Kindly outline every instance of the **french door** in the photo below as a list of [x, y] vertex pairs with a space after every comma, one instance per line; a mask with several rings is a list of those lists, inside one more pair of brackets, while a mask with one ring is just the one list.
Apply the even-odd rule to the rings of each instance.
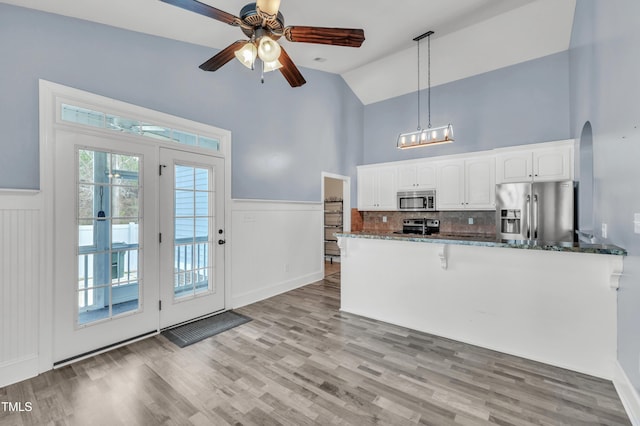
[[54, 276], [54, 362], [59, 363], [125, 341], [156, 332], [160, 329], [224, 309], [224, 160], [218, 157], [159, 147], [152, 144], [134, 142], [130, 138], [57, 130], [54, 166], [55, 185]]
[[161, 299], [160, 326], [164, 328], [224, 309], [225, 304], [224, 285], [224, 247], [225, 239], [224, 216], [224, 161], [220, 158], [172, 149], [160, 149], [161, 188], [160, 199], [160, 285]]
[[157, 227], [157, 175], [158, 151], [156, 147], [142, 144], [132, 144], [120, 138], [70, 132], [58, 130], [56, 134], [55, 164], [54, 297], [54, 362], [60, 362], [132, 338], [157, 331], [158, 323], [158, 272], [156, 267], [158, 256], [158, 246], [154, 231]]

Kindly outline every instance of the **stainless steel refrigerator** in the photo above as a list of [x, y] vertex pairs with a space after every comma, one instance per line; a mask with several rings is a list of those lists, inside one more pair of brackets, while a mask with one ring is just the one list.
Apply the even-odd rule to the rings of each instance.
[[509, 183], [496, 185], [496, 223], [498, 240], [527, 240], [551, 242], [573, 242], [575, 238], [575, 183], [571, 181], [559, 181], [557, 182]]

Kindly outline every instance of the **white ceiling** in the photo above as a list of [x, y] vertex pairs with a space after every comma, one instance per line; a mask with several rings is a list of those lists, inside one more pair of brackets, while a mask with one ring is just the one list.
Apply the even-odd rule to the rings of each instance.
[[[563, 50], [568, 47], [575, 0], [393, 0], [328, 0], [316, 1], [282, 0], [280, 10], [284, 16], [286, 25], [302, 25], [364, 29], [366, 40], [360, 49], [280, 41], [297, 65], [343, 75], [358, 97], [366, 104], [416, 90], [417, 82], [415, 68], [416, 45], [413, 38], [429, 30], [436, 31], [432, 38], [432, 67], [444, 55], [435, 51], [439, 44], [446, 48], [447, 53], [465, 51], [464, 45], [477, 46], [471, 51], [477, 51], [483, 40], [494, 45], [487, 64], [487, 57], [470, 57], [468, 61], [458, 61], [454, 75], [460, 78]], [[135, 31], [221, 49], [244, 36], [240, 29], [156, 0], [56, 0], [52, 1], [32, 0], [0, 0], [1, 2], [83, 19]], [[202, 2], [236, 15], [249, 0], [202, 0]], [[409, 88], [407, 80], [401, 73], [395, 78], [396, 72], [412, 68], [413, 88]], [[390, 75], [404, 84], [388, 84]], [[432, 85], [443, 83], [447, 78], [432, 81]], [[413, 62], [394, 65], [396, 61], [405, 62], [413, 57]], [[507, 56], [496, 61], [493, 56]], [[315, 58], [327, 59], [319, 63]]]

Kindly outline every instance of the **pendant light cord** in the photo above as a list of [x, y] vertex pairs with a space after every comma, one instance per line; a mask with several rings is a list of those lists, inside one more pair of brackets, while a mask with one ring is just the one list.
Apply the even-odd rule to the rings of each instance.
[[418, 39], [417, 42], [417, 60], [418, 58], [417, 70], [418, 80], [417, 78], [418, 83], [417, 98], [418, 109], [417, 120], [417, 130], [420, 131], [421, 129], [420, 117], [421, 105], [421, 98], [420, 93], [421, 95], [420, 78], [420, 39]]
[[430, 61], [430, 36], [431, 35], [427, 36], [428, 50], [428, 128], [431, 128], [431, 115], [430, 111], [431, 105], [431, 82]]

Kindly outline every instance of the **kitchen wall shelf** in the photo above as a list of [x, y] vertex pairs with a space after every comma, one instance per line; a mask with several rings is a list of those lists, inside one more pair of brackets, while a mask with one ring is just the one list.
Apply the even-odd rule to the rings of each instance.
[[333, 234], [343, 232], [343, 200], [339, 199], [327, 199], [324, 203], [324, 249], [325, 259], [329, 259], [332, 264], [333, 262], [333, 257], [340, 257], [340, 250], [337, 243], [337, 237]]

